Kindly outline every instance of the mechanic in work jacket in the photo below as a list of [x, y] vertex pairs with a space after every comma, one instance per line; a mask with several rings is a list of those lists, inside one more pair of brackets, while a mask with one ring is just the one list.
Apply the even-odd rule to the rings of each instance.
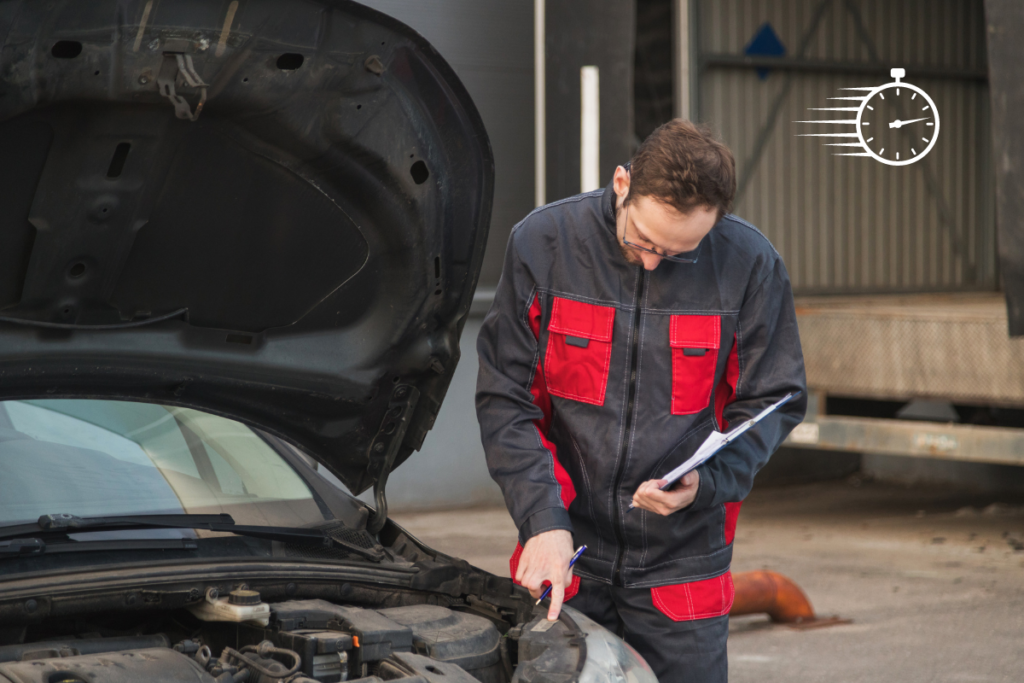
[[[805, 396], [788, 403], [698, 469], [697, 493], [689, 506], [666, 516], [628, 507], [641, 484], [658, 478], [689, 458], [712, 431], [741, 423], [788, 393], [805, 389], [804, 369], [789, 279], [780, 256], [757, 228], [730, 214], [711, 215], [710, 228], [695, 250], [676, 255], [692, 262], [655, 260], [652, 270], [622, 240], [641, 245], [624, 222], [620, 177], [630, 178], [629, 167], [619, 167], [612, 185], [538, 208], [513, 228], [494, 302], [479, 334], [478, 416], [490, 472], [501, 488], [523, 544], [536, 535], [554, 529], [570, 530], [575, 545], [587, 544], [564, 595], [569, 600], [579, 587], [579, 578], [626, 589], [639, 589], [674, 622], [727, 614], [732, 602], [730, 565], [737, 514], [757, 472], [805, 413]], [[680, 137], [711, 134], [678, 119], [651, 135]], [[649, 139], [633, 158], [633, 176]], [[635, 186], [627, 205], [637, 212], [637, 199]], [[672, 158], [654, 160], [671, 170]], [[718, 204], [731, 204], [733, 189]]]

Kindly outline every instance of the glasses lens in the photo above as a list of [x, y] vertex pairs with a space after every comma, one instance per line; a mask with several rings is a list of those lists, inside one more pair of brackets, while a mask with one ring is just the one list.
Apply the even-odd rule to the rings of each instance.
[[[625, 245], [638, 250], [653, 254], [663, 259], [675, 262], [684, 263], [695, 263], [697, 258], [688, 258], [672, 255], [668, 255], [654, 250], [654, 249], [642, 246], [631, 241], [625, 234], [622, 241]], [[635, 234], [635, 230], [630, 230], [629, 211], [629, 205], [626, 206], [625, 229], [627, 234]]]

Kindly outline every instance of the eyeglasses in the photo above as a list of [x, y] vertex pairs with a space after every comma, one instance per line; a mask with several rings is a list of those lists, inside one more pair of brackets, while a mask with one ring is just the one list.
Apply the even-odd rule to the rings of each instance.
[[[656, 251], [653, 249], [636, 244], [627, 240], [624, 233], [622, 241], [625, 245], [638, 250], [653, 254], [665, 260], [680, 263], [696, 263], [700, 247], [698, 244], [698, 254], [692, 258], [687, 258], [676, 255], [670, 255]], [[625, 228], [628, 229], [630, 225], [628, 215], [629, 209], [629, 205], [626, 206]]]

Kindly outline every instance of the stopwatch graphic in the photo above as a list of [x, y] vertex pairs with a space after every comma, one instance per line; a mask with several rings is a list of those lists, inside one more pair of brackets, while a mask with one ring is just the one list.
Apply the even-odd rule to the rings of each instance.
[[940, 117], [933, 101], [927, 93], [917, 86], [903, 82], [906, 70], [894, 67], [890, 73], [894, 81], [874, 88], [846, 88], [842, 90], [868, 92], [864, 96], [829, 98], [833, 99], [859, 102], [858, 106], [811, 109], [815, 111], [835, 111], [856, 112], [856, 118], [797, 122], [842, 126], [839, 132], [803, 134], [801, 136], [844, 138], [851, 141], [827, 143], [831, 147], [859, 147], [864, 151], [841, 153], [836, 155], [871, 157], [884, 164], [892, 166], [905, 166], [920, 160], [935, 146], [940, 128]]

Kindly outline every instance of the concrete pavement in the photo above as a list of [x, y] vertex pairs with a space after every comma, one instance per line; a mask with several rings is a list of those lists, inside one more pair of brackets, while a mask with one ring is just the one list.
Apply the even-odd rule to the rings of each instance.
[[[789, 576], [803, 588], [820, 616], [840, 615], [853, 623], [815, 630], [797, 630], [769, 623], [766, 617], [755, 615], [733, 619], [730, 628], [730, 680], [736, 683], [792, 683], [800, 681], [930, 683], [936, 681], [990, 682], [1024, 680], [1024, 496], [975, 494], [949, 487], [904, 487], [874, 483], [855, 476], [842, 481], [773, 488], [756, 488], [741, 511], [732, 570], [769, 569]], [[504, 509], [488, 508], [440, 512], [395, 514], [394, 519], [430, 545], [497, 574], [508, 576], [508, 557], [516, 543], [516, 531]]]

